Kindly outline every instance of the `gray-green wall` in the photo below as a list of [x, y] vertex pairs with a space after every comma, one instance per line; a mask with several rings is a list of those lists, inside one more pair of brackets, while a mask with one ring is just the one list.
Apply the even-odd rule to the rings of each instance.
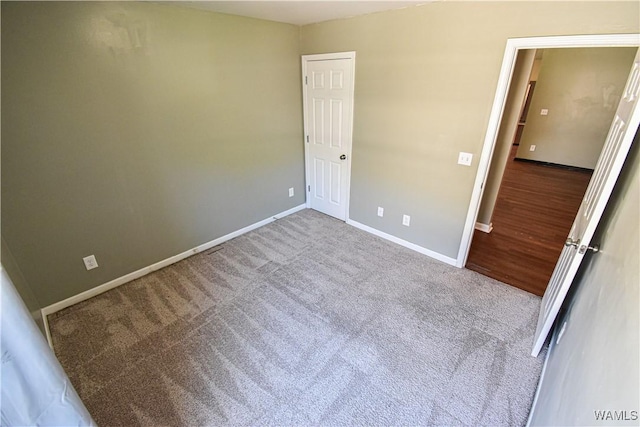
[[[311, 25], [302, 27], [302, 54], [356, 50], [354, 120], [350, 218], [454, 259], [457, 255], [507, 39], [515, 37], [639, 32], [639, 2], [433, 2], [422, 6]], [[460, 151], [474, 153], [472, 168], [456, 165]], [[411, 227], [401, 226], [402, 214], [411, 214]], [[377, 206], [385, 207], [384, 218], [377, 217]]]
[[[2, 2], [2, 236], [41, 306], [46, 306], [164, 259], [303, 203], [304, 193], [301, 86], [300, 82], [299, 27], [295, 26], [159, 4], [124, 2]], [[100, 267], [86, 272], [81, 258], [95, 253]], [[288, 198], [288, 187], [293, 187], [297, 196]]]
[[[640, 142], [636, 136], [635, 146], [627, 160], [621, 176], [593, 240], [601, 245], [602, 251], [586, 258], [576, 280], [572, 286], [575, 292], [559, 325], [566, 323], [566, 328], [559, 343], [551, 348], [537, 403], [532, 412], [532, 425], [637, 425], [640, 397], [640, 220]], [[626, 417], [631, 417], [631, 411], [636, 411], [636, 421], [596, 421], [595, 410], [626, 411]]]
[[[533, 96], [527, 120], [516, 157], [520, 158], [590, 169], [595, 167], [627, 79], [637, 48], [580, 48], [576, 49], [546, 49]], [[548, 115], [544, 116], [540, 114], [541, 109], [548, 109]], [[535, 151], [530, 151], [530, 145], [536, 145]]]
[[[444, 2], [301, 27], [152, 3], [114, 2], [2, 2], [2, 236], [42, 307], [161, 260], [304, 202], [300, 54], [356, 50], [354, 139], [350, 218], [452, 258], [457, 254], [507, 37], [639, 32], [638, 2]], [[455, 165], [459, 150], [474, 153], [473, 167]], [[80, 258], [95, 253], [101, 267], [87, 272]], [[411, 215], [411, 228], [401, 226], [402, 213]], [[385, 207], [385, 218], [376, 217], [377, 206]], [[287, 188], [295, 187], [296, 197], [287, 198]]]
[[40, 329], [44, 334], [44, 325], [40, 310], [42, 308], [39, 303], [33, 291], [25, 279], [21, 271], [4, 240], [5, 239], [0, 239], [0, 263], [12, 280], [12, 282], [28, 310]]
[[497, 198], [509, 155], [511, 152], [527, 90], [533, 65], [535, 60], [536, 50], [522, 50], [518, 54], [512, 75], [512, 79], [510, 84], [501, 122], [499, 129], [488, 175], [486, 180], [482, 199], [476, 222], [486, 225], [490, 225]]

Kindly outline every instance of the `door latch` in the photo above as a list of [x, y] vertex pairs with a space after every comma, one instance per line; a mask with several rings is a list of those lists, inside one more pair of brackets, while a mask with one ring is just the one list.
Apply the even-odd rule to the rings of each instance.
[[596, 253], [600, 251], [599, 245], [589, 246], [585, 245], [581, 245], [579, 249], [579, 254], [583, 254], [588, 250], [590, 250]]

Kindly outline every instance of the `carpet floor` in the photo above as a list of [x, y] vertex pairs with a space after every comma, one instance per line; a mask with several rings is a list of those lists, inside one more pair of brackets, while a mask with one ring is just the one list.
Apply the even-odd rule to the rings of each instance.
[[468, 270], [455, 268], [379, 238], [314, 211], [304, 210], [117, 288], [49, 316], [55, 352], [88, 409], [99, 426], [310, 425], [522, 425], [526, 422], [545, 355], [534, 358], [529, 355], [541, 298]]

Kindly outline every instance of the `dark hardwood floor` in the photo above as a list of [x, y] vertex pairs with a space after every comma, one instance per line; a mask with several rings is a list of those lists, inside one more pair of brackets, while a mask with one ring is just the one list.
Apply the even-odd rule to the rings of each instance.
[[515, 161], [516, 145], [510, 154], [492, 218], [493, 231], [489, 234], [475, 230], [470, 252], [466, 266], [467, 268], [538, 295], [543, 295], [579, 207], [591, 177], [591, 172], [572, 170], [532, 163]]

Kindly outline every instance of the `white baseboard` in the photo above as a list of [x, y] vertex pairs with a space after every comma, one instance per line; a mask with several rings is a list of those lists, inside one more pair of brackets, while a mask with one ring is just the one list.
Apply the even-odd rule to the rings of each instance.
[[493, 227], [492, 223], [488, 224], [488, 225], [483, 223], [477, 222], [475, 224], [475, 229], [486, 233], [490, 233], [493, 229]]
[[456, 259], [449, 257], [407, 241], [381, 231], [353, 220], [347, 219], [346, 223], [367, 232], [405, 247], [450, 265], [456, 266]]
[[46, 336], [50, 346], [53, 347], [47, 316], [68, 307], [93, 297], [170, 265], [182, 260], [188, 257], [209, 249], [241, 235], [304, 209], [307, 207], [304, 203], [295, 207], [253, 224], [218, 238], [176, 255], [115, 279], [71, 297], [43, 308], [40, 310], [45, 329]]

